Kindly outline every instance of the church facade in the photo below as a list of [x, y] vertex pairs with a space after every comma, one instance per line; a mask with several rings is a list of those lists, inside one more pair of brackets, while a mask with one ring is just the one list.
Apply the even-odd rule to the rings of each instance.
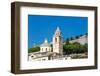
[[63, 58], [63, 40], [62, 36], [61, 31], [58, 26], [52, 38], [52, 44], [49, 44], [47, 39], [44, 40], [43, 44], [40, 45], [40, 51], [38, 52], [34, 52], [28, 55], [29, 56], [29, 60], [32, 61], [41, 61], [48, 60], [52, 60], [56, 59], [54, 60], [62, 59], [66, 59], [66, 57]]

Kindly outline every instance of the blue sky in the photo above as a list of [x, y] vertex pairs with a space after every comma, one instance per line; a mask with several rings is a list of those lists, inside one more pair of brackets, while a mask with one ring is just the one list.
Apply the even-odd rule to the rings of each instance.
[[88, 17], [77, 17], [71, 16], [73, 17], [69, 16], [54, 16], [46, 15], [48, 16], [44, 15], [28, 15], [28, 47], [30, 48], [34, 45], [38, 45], [44, 42], [44, 39], [47, 38], [50, 44], [51, 40], [52, 42], [52, 37], [57, 27], [57, 25], [60, 29], [62, 33], [62, 35], [64, 39], [69, 38], [73, 36], [84, 34], [88, 32]]

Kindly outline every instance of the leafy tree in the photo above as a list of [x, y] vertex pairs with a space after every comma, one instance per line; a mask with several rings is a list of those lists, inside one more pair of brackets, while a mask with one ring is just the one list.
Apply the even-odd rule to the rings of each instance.
[[66, 45], [66, 43], [63, 47], [63, 50], [64, 54], [74, 54], [83, 53], [87, 52], [87, 47], [88, 49], [87, 44], [83, 45], [79, 44], [81, 43], [76, 42], [74, 43], [70, 43]]
[[78, 42], [75, 42], [71, 44], [78, 45], [82, 45]]
[[84, 46], [84, 52], [88, 53], [87, 52], [88, 46], [87, 42], [86, 44], [84, 44], [83, 48]]
[[85, 35], [88, 35], [88, 33], [85, 33]]
[[40, 51], [40, 47], [38, 46], [31, 48], [28, 49], [28, 53], [30, 53]]
[[76, 36], [75, 39], [78, 39], [79, 37], [80, 36]]
[[67, 38], [66, 41], [66, 45], [70, 44], [69, 43], [69, 38]]
[[75, 38], [71, 37], [70, 40], [73, 40]]
[[51, 45], [51, 50], [53, 53], [53, 45], [51, 43], [50, 47]]
[[79, 37], [83, 36], [82, 33]]

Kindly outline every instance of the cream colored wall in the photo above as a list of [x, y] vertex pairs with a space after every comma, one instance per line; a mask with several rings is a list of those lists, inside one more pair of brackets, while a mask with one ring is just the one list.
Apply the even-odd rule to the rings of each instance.
[[[63, 48], [61, 41], [60, 43], [60, 38], [59, 37], [55, 37], [54, 35], [53, 40], [53, 52], [54, 52], [62, 54], [63, 53], [63, 49], [62, 46]], [[57, 38], [57, 42], [56, 43], [55, 38]]]
[[[47, 47], [49, 46], [45, 47], [47, 46], [43, 47], [40, 47], [40, 52], [44, 52], [51, 51], [51, 47]], [[47, 50], [46, 51], [46, 49], [47, 49]]]

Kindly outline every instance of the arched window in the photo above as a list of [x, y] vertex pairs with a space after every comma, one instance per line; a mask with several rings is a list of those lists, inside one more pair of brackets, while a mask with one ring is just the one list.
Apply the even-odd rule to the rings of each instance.
[[55, 38], [55, 42], [57, 42], [57, 38]]
[[49, 47], [49, 51], [52, 51], [50, 49]]
[[42, 50], [43, 52], [43, 47]]
[[47, 47], [46, 50], [47, 52]]
[[35, 56], [30, 56], [33, 58]]

